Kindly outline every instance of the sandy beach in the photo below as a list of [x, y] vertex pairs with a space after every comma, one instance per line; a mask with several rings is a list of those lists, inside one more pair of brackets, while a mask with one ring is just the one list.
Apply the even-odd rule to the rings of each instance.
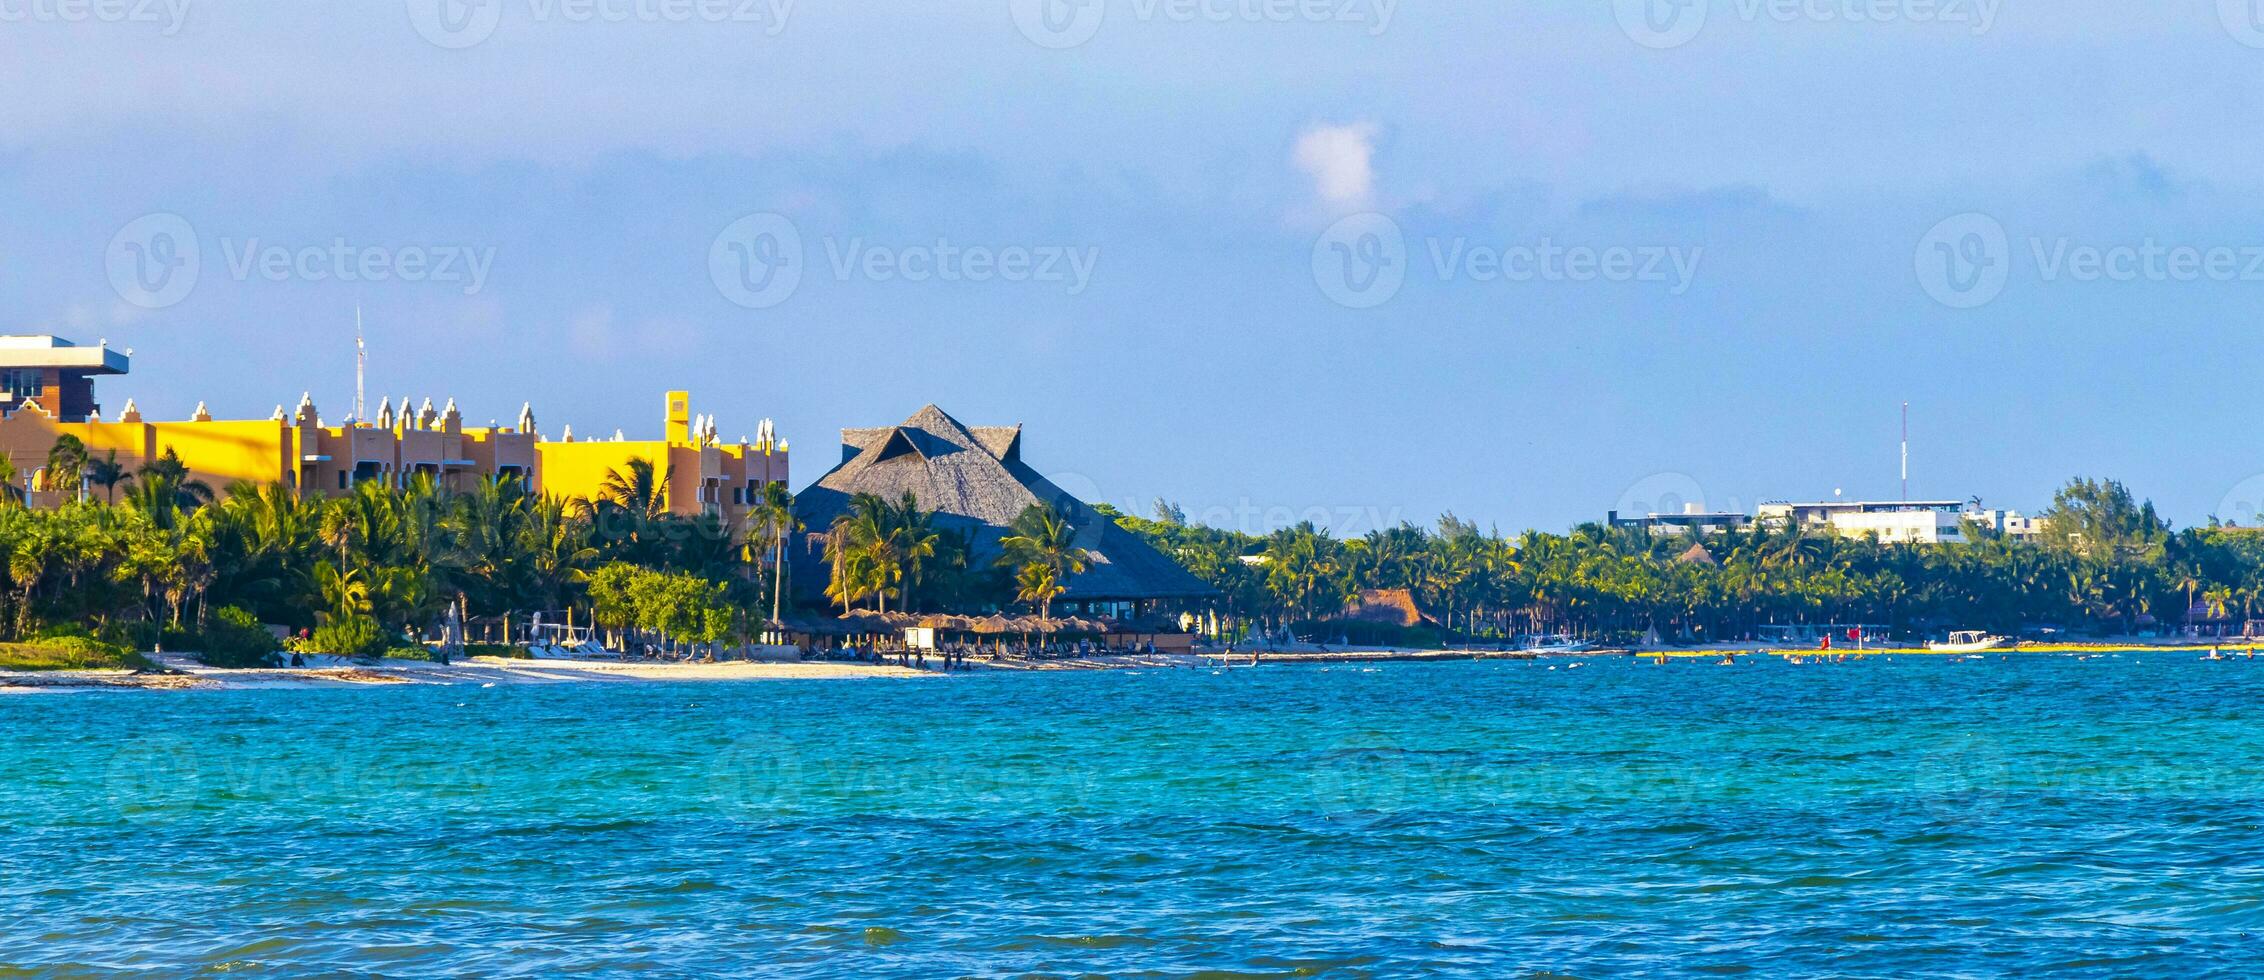
[[416, 660], [386, 660], [373, 663], [322, 664], [303, 668], [232, 670], [207, 667], [183, 655], [165, 654], [152, 656], [167, 672], [157, 673], [104, 670], [0, 673], [0, 694], [114, 690], [283, 690], [405, 684], [492, 686], [573, 683], [657, 683], [714, 681], [940, 677], [942, 673], [894, 666], [832, 662], [752, 662], [688, 663], [576, 660], [527, 660], [481, 657], [458, 661], [447, 666]]
[[[667, 683], [772, 680], [949, 678], [931, 658], [930, 668], [834, 661], [677, 663], [656, 661], [536, 660], [476, 657], [445, 665], [413, 660], [385, 660], [369, 664], [328, 658], [304, 668], [232, 670], [208, 667], [183, 654], [154, 654], [164, 672], [112, 670], [0, 672], [0, 695], [122, 690], [296, 690], [396, 684], [496, 686], [575, 683]], [[1251, 652], [1238, 651], [1230, 657], [1215, 653], [1102, 654], [1058, 659], [976, 659], [967, 666], [971, 671], [1029, 671], [1183, 669], [1251, 666]], [[1287, 649], [1259, 651], [1261, 665], [1324, 664], [1545, 659], [1517, 651], [1380, 649]], [[1966, 656], [1970, 655], [1903, 647], [1842, 648], [1829, 651], [1754, 644], [1723, 644], [1704, 647], [1642, 650], [1610, 649], [1565, 655], [1570, 658], [1623, 657], [1689, 659], [1734, 656], [1816, 657]], [[2095, 653], [2137, 650], [2203, 653], [2220, 646], [2228, 657], [2244, 655], [2250, 647], [2233, 643], [2085, 643], [2031, 644], [1991, 652], [1987, 655]]]

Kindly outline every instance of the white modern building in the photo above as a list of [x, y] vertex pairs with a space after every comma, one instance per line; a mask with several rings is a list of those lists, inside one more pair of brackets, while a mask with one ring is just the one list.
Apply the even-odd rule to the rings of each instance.
[[1608, 512], [1607, 523], [1610, 527], [1626, 529], [1643, 529], [1655, 535], [1668, 536], [1679, 536], [1692, 533], [1713, 534], [1728, 530], [1742, 530], [1753, 524], [1753, 518], [1737, 513], [1706, 511], [1697, 504], [1688, 504], [1681, 513], [1651, 513], [1640, 517], [1622, 514], [1617, 511]]
[[1788, 523], [1847, 536], [1872, 536], [1883, 543], [1966, 543], [1965, 524], [1969, 522], [2001, 531], [2018, 539], [2034, 535], [2037, 522], [2014, 511], [1981, 509], [1959, 501], [1836, 501], [1807, 503], [1775, 502], [1762, 504], [1758, 509], [1759, 524], [1780, 527]]

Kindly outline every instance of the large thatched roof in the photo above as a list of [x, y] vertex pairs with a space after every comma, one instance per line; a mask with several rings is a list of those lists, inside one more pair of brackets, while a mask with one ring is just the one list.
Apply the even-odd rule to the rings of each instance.
[[[909, 490], [940, 527], [973, 530], [976, 560], [994, 561], [1007, 525], [1031, 505], [1052, 501], [1077, 527], [1077, 544], [1089, 553], [1089, 570], [1064, 582], [1068, 600], [1186, 599], [1210, 596], [1214, 591], [1163, 554], [1066, 493], [1021, 461], [1021, 427], [967, 427], [931, 404], [896, 426], [842, 430], [842, 462], [797, 497], [796, 514], [812, 536], [827, 530], [857, 493], [871, 493], [893, 501]], [[794, 578], [804, 587], [825, 580], [814, 548], [794, 548], [796, 562], [810, 564], [810, 572], [797, 567]]]

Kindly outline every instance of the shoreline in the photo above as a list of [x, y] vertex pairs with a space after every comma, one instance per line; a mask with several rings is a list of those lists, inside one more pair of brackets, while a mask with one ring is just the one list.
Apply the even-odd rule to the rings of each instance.
[[[163, 671], [95, 670], [0, 672], [0, 695], [108, 691], [191, 691], [310, 690], [402, 685], [495, 687], [528, 685], [939, 678], [953, 676], [948, 671], [884, 664], [836, 661], [744, 661], [694, 662], [469, 658], [445, 666], [427, 661], [390, 659], [368, 664], [344, 662], [298, 668], [230, 669], [207, 667], [182, 654], [151, 654]], [[2139, 643], [2038, 643], [1978, 653], [1934, 651], [1921, 648], [1797, 649], [1740, 644], [1671, 649], [1603, 649], [1566, 654], [1537, 654], [1523, 651], [1375, 649], [1257, 651], [1258, 665], [1359, 665], [1469, 661], [1529, 661], [1619, 657], [1676, 660], [1746, 657], [1782, 658], [1911, 656], [1946, 657], [2121, 653], [2203, 653], [2219, 648], [2228, 658], [2246, 655], [2250, 644]], [[963, 673], [1169, 669], [1250, 668], [1251, 651], [1237, 651], [1230, 656], [1221, 653], [1097, 655], [1059, 660], [973, 660]]]
[[529, 660], [488, 657], [470, 657], [445, 666], [425, 661], [389, 659], [370, 664], [345, 664], [289, 668], [228, 669], [208, 667], [177, 653], [151, 656], [165, 672], [106, 670], [0, 673], [0, 695], [118, 690], [307, 690], [404, 685], [491, 687], [589, 683], [674, 683], [708, 681], [913, 678], [945, 675], [938, 672], [885, 665], [832, 662], [786, 662], [730, 661], [711, 663], [575, 660]]

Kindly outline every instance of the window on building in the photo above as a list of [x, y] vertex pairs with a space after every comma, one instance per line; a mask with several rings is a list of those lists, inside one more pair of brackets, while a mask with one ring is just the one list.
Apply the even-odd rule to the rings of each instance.
[[8, 369], [0, 372], [0, 389], [4, 389], [14, 404], [22, 404], [38, 397], [43, 391], [41, 373], [34, 369]]

